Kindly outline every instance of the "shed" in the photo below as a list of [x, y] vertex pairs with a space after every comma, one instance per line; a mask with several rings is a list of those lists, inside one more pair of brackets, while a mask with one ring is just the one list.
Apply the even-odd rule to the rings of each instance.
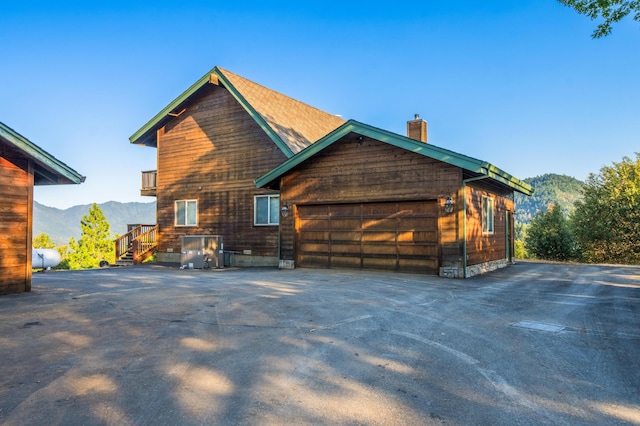
[[15, 293], [27, 292], [31, 290], [32, 265], [31, 263], [32, 235], [33, 185], [79, 184], [84, 181], [84, 177], [0, 121], [0, 197], [3, 201], [0, 211], [0, 295]]

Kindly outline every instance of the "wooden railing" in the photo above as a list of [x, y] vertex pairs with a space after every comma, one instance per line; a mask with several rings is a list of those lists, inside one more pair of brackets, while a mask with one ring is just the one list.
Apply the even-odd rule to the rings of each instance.
[[146, 195], [150, 195], [155, 196], [156, 194], [157, 177], [157, 173], [156, 169], [151, 171], [142, 171], [142, 178], [141, 195], [145, 196]]
[[130, 256], [134, 264], [140, 263], [153, 254], [157, 245], [157, 237], [158, 225], [144, 225], [128, 225], [129, 232], [115, 240], [116, 248], [116, 260], [122, 260]]

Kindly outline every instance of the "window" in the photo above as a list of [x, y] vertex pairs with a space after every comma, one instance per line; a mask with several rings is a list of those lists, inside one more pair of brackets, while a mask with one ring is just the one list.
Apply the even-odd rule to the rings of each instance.
[[494, 199], [491, 197], [483, 196], [482, 201], [482, 234], [494, 234]]
[[254, 225], [279, 225], [279, 195], [265, 195], [263, 196], [255, 196], [254, 219]]
[[197, 200], [179, 200], [175, 202], [175, 226], [197, 226]]

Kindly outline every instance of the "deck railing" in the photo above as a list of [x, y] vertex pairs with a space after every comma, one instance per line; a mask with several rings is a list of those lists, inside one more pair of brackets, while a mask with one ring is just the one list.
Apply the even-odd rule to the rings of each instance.
[[157, 244], [157, 237], [158, 225], [141, 225], [129, 225], [127, 233], [115, 240], [116, 248], [116, 260], [120, 260], [126, 258], [131, 252], [133, 264], [138, 264], [151, 255]]
[[156, 191], [157, 179], [157, 170], [150, 171], [142, 171], [142, 178], [141, 195], [155, 195]]

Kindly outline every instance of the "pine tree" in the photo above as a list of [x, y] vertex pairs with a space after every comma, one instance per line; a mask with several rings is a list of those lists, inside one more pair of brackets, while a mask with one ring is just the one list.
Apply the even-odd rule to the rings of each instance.
[[40, 233], [40, 234], [34, 237], [32, 241], [32, 247], [35, 248], [55, 248], [55, 244], [51, 238], [45, 233]]
[[79, 241], [72, 237], [69, 242], [68, 253], [67, 257], [70, 269], [81, 269], [94, 268], [100, 266], [100, 262], [104, 260], [112, 264], [115, 262], [115, 247], [110, 230], [110, 226], [99, 206], [95, 202], [89, 210], [88, 214], [83, 217], [80, 224], [81, 228], [81, 236]]

